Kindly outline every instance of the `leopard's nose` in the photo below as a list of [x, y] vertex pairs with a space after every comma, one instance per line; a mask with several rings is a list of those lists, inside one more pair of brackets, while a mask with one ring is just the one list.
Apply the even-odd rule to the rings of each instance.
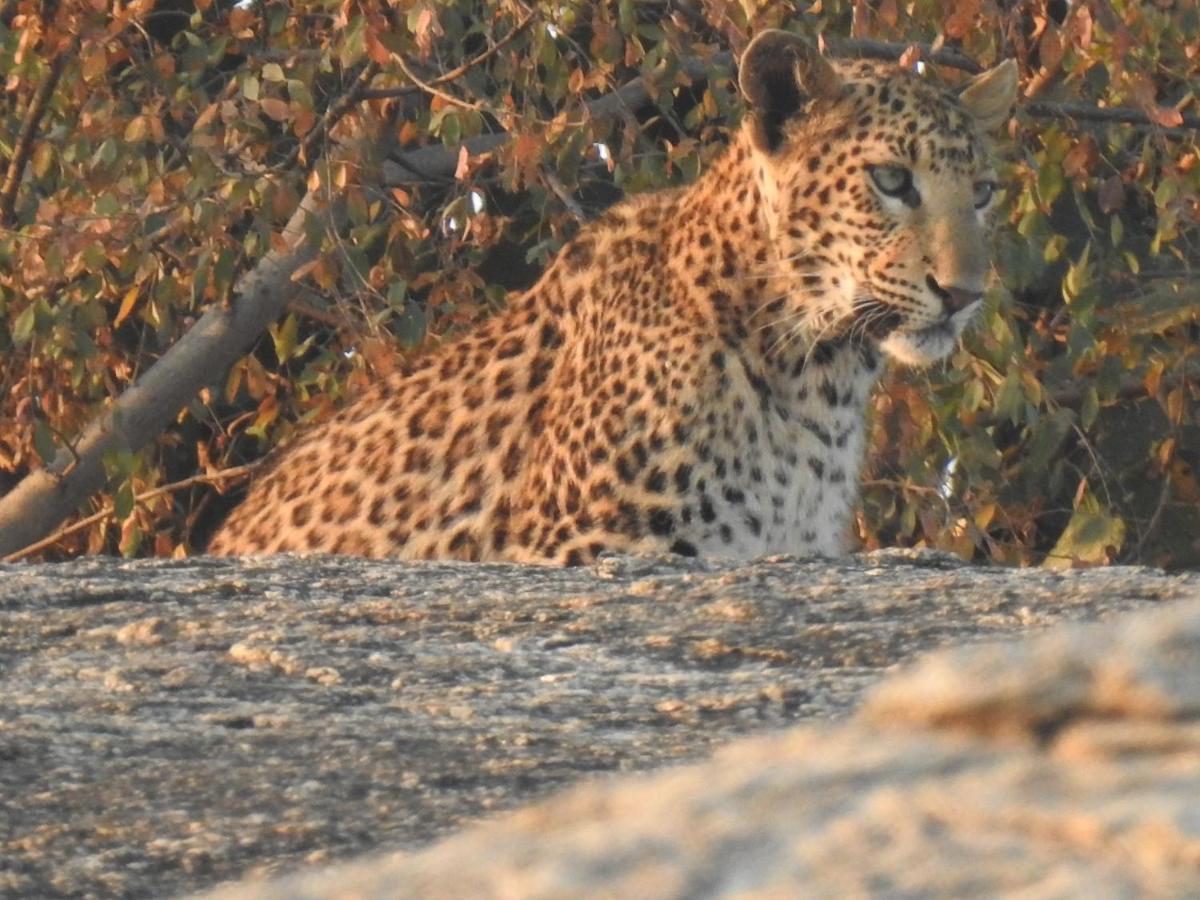
[[942, 287], [932, 275], [927, 275], [927, 286], [942, 300], [947, 314], [952, 315], [964, 309], [982, 298], [982, 291], [954, 286]]

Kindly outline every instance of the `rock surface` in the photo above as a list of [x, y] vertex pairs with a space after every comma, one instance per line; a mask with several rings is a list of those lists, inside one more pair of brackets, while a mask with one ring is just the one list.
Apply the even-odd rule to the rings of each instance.
[[261, 886], [240, 886], [210, 895], [209, 900], [382, 900], [395, 897], [554, 900], [581, 897], [701, 898], [706, 897], [1193, 897], [1200, 896], [1200, 602], [1100, 628], [1074, 628], [1020, 645], [941, 653], [872, 693], [862, 714], [847, 725], [799, 728], [781, 736], [747, 739], [721, 750], [708, 762], [657, 776], [586, 785], [551, 801], [455, 836], [418, 855], [395, 855]]
[[[1064, 619], [1105, 618], [1117, 611], [1200, 595], [1200, 577], [1127, 568], [1062, 573], [973, 568], [945, 558], [892, 553], [832, 563], [782, 559], [730, 565], [675, 559], [611, 559], [589, 570], [290, 559], [125, 562], [101, 558], [44, 566], [0, 567], [0, 897], [160, 897], [381, 848], [416, 848], [495, 811], [510, 809], [595, 773], [640, 770], [697, 759], [741, 733], [844, 714], [888, 668], [930, 647], [1027, 632]], [[1046, 693], [1001, 668], [973, 670], [968, 681], [1004, 688], [1006, 701], [979, 701], [999, 724], [972, 735], [964, 722], [988, 719], [949, 689], [958, 671], [921, 690], [931, 705], [887, 704], [887, 690], [875, 696], [869, 715], [902, 723], [886, 740], [862, 723], [820, 733], [802, 732], [726, 752], [766, 771], [775, 754], [800, 753], [814, 769], [777, 769], [796, 786], [794, 831], [759, 840], [753, 815], [745, 820], [746, 843], [725, 846], [753, 869], [782, 842], [815, 864], [841, 853], [837, 825], [880, 845], [872, 866], [846, 865], [863, 877], [914, 849], [896, 844], [887, 811], [940, 795], [932, 784], [1007, 753], [1043, 753], [1022, 743], [1066, 740], [1075, 710], [1086, 710], [1133, 759], [1146, 759], [1145, 788], [1167, 790], [1175, 762], [1186, 757], [1173, 712], [1159, 712], [1149, 751], [1137, 743], [1143, 726], [1121, 732], [1125, 706], [1088, 705], [1073, 667], [1046, 676], [1056, 692], [1035, 715], [1027, 710]], [[687, 863], [720, 833], [738, 835], [746, 801], [759, 816], [776, 810], [782, 787], [740, 778], [728, 760], [729, 776], [697, 775], [715, 791], [708, 800], [683, 771], [665, 776], [641, 841], [609, 834], [642, 786], [592, 787], [490, 832], [471, 832], [404, 863], [406, 877], [488, 877], [449, 848], [464, 844], [505, 865], [502, 845], [483, 850], [489, 833], [520, 858], [532, 860], [528, 846], [557, 847], [535, 824], [585, 843], [517, 884], [569, 892], [595, 885], [619, 891], [622, 869], [699, 897], [727, 876], [719, 855], [695, 870]], [[953, 821], [927, 811], [904, 827], [991, 846], [986, 828], [959, 834]], [[844, 819], [860, 782], [876, 784], [874, 820]], [[1079, 841], [1108, 846], [1094, 819], [1083, 817]], [[1007, 831], [995, 840], [1000, 854], [1024, 846]], [[1167, 809], [1160, 823], [1165, 835], [1179, 832]], [[584, 873], [570, 869], [572, 857], [596, 863]], [[1016, 746], [1002, 748], [991, 735], [1011, 733]], [[1130, 794], [1129, 818], [1140, 809], [1141, 795]], [[935, 738], [916, 734], [929, 726], [947, 732]], [[1177, 840], [1166, 856], [1187, 855]], [[1194, 664], [1194, 644], [1179, 651]]]

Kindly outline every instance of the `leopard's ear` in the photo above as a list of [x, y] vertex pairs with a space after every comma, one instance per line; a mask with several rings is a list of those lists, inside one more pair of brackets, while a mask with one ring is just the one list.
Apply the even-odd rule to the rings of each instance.
[[841, 81], [829, 62], [810, 43], [795, 35], [779, 30], [767, 30], [755, 37], [742, 55], [739, 68], [739, 86], [747, 102], [754, 143], [760, 150], [771, 153], [783, 142], [783, 126], [788, 119], [798, 114], [809, 100], [836, 100], [842, 93]]
[[999, 129], [1008, 120], [1017, 97], [1018, 87], [1018, 68], [1014, 59], [1008, 59], [971, 79], [959, 94], [959, 101], [985, 132]]

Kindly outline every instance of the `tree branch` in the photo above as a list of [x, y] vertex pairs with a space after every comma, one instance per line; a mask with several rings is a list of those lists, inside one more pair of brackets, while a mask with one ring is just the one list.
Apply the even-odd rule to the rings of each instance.
[[[257, 460], [251, 463], [208, 474], [195, 475], [173, 483], [139, 493], [134, 498], [135, 504], [199, 484], [205, 484], [239, 478], [249, 475], [262, 464], [263, 460]], [[115, 506], [110, 504], [100, 511], [76, 521], [45, 538], [3, 557], [0, 561], [8, 563], [15, 562], [52, 547], [63, 539], [105, 519], [114, 514]]]
[[[440, 145], [432, 145], [405, 152], [402, 159], [394, 157], [384, 164], [384, 183], [388, 186], [449, 180], [453, 177], [462, 145], [473, 155], [485, 154], [508, 141], [508, 133], [498, 132], [468, 139], [460, 146], [451, 148]], [[1189, 129], [1200, 129], [1200, 117], [1184, 116], [1180, 129], [1168, 129], [1158, 125], [1142, 110], [1128, 107], [1100, 108], [1086, 104], [1032, 101], [1020, 107], [1035, 118], [1063, 118], [1120, 123], [1143, 127], [1153, 127], [1169, 134]], [[649, 100], [651, 85], [662, 73], [650, 73], [627, 83], [611, 93], [586, 103], [587, 114], [593, 118], [607, 118], [624, 109], [637, 109]], [[862, 39], [846, 40], [829, 40], [829, 47], [835, 56], [855, 56], [890, 61], [896, 61], [910, 45]], [[730, 52], [719, 52], [707, 58], [689, 57], [678, 60], [680, 70], [693, 79], [706, 78], [716, 69], [733, 67], [733, 60]], [[954, 50], [935, 50], [929, 45], [919, 44], [924, 58], [938, 64], [978, 74], [983, 68], [977, 63]]]
[[[1080, 405], [1090, 384], [1086, 382], [1047, 387], [1047, 397], [1055, 404], [1061, 407], [1073, 408]], [[1122, 377], [1113, 396], [1112, 400], [1125, 401], [1147, 399], [1156, 399], [1146, 391], [1143, 375], [1132, 373]], [[1185, 383], [1194, 383], [1200, 380], [1200, 361], [1190, 361], [1163, 374], [1161, 384], [1169, 388]]]
[[364, 68], [357, 77], [348, 92], [340, 97], [327, 108], [320, 122], [311, 129], [276, 168], [284, 172], [293, 167], [302, 156], [307, 160], [311, 160], [313, 148], [322, 137], [330, 133], [335, 124], [362, 98], [369, 84], [379, 72], [379, 66], [371, 60]]
[[[506, 131], [469, 138], [458, 147], [450, 148], [440, 145], [430, 145], [390, 156], [384, 164], [384, 186], [444, 181], [453, 178], [461, 150], [464, 145], [472, 156], [485, 153], [506, 143], [510, 136]], [[612, 92], [585, 104], [586, 116], [592, 119], [605, 119], [642, 106], [650, 99], [652, 83], [664, 75], [661, 70], [630, 81]], [[707, 77], [714, 69], [732, 66], [732, 54], [721, 51], [706, 59], [688, 58], [679, 60], [679, 69], [694, 79]]]
[[341, 203], [331, 203], [327, 209], [317, 194], [309, 193], [293, 215], [284, 232], [287, 248], [269, 253], [239, 282], [237, 296], [229, 306], [217, 305], [204, 314], [196, 324], [86, 429], [72, 450], [61, 450], [51, 464], [30, 474], [0, 500], [0, 556], [6, 556], [42, 538], [106, 483], [104, 459], [110, 452], [135, 451], [153, 439], [198, 389], [219, 375], [251, 347], [260, 334], [303, 289], [290, 277], [300, 266], [314, 258], [318, 250], [307, 238], [309, 216], [327, 216], [335, 228], [341, 226]]
[[923, 43], [907, 44], [894, 43], [867, 39], [848, 39], [826, 38], [826, 43], [836, 56], [869, 58], [884, 61], [897, 61], [909, 47], [915, 46], [920, 49], [922, 60], [974, 74], [979, 74], [984, 68], [976, 61], [956, 50], [943, 48], [935, 49], [932, 45]]
[[[480, 65], [500, 50], [528, 28], [537, 17], [537, 10], [530, 12], [504, 37], [476, 56], [452, 70], [441, 74], [425, 82], [428, 86], [437, 86], [447, 83], [460, 77], [472, 69]], [[362, 99], [390, 99], [418, 92], [421, 88], [415, 83], [394, 88], [367, 90], [362, 93]]]
[[1151, 119], [1149, 115], [1140, 109], [1125, 107], [1102, 108], [1082, 103], [1076, 103], [1041, 101], [1029, 101], [1021, 107], [1032, 116], [1042, 118], [1071, 118], [1080, 120], [1126, 124], [1144, 127], [1153, 127], [1167, 133], [1181, 133], [1186, 130], [1200, 130], [1200, 116], [1183, 116], [1179, 126], [1171, 127], [1162, 126]]
[[423, 92], [432, 96], [438, 98], [451, 105], [470, 110], [477, 111], [483, 108], [482, 104], [469, 102], [461, 99], [420, 78], [410, 69], [401, 55], [394, 55], [394, 60], [397, 66], [412, 83]]
[[0, 227], [11, 225], [14, 219], [18, 190], [25, 168], [32, 153], [37, 130], [57, 87], [58, 82], [72, 54], [68, 52], [61, 52], [51, 62], [49, 68], [31, 100], [25, 116], [3, 184], [0, 188]]

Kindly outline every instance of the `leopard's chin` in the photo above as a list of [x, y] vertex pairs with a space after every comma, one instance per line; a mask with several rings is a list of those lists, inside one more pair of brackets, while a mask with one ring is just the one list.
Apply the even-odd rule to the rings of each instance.
[[890, 357], [903, 364], [914, 367], [925, 367], [948, 357], [954, 350], [961, 335], [979, 307], [978, 301], [952, 315], [943, 317], [932, 324], [917, 328], [898, 327], [880, 341], [880, 349]]

